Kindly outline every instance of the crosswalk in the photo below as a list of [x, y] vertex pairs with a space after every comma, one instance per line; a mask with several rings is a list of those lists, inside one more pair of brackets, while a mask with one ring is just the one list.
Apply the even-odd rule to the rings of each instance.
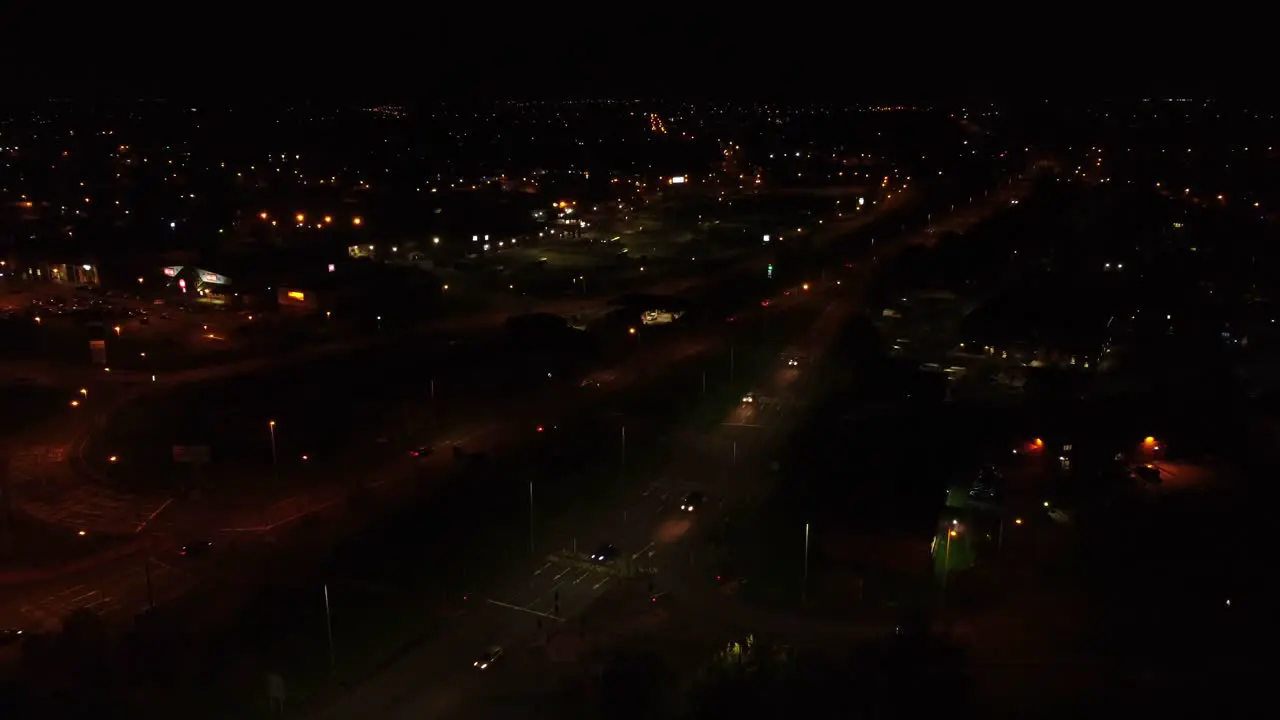
[[167, 499], [141, 498], [119, 494], [97, 484], [75, 477], [66, 461], [69, 451], [68, 445], [43, 445], [25, 448], [11, 455], [9, 472], [11, 486], [24, 512], [40, 521], [77, 530], [122, 534], [135, 533]]
[[40, 631], [59, 631], [66, 617], [77, 611], [85, 610], [98, 614], [109, 614], [117, 612], [122, 609], [120, 601], [102, 590], [85, 585], [75, 585], [67, 588], [21, 606], [18, 611], [23, 623], [22, 627]]

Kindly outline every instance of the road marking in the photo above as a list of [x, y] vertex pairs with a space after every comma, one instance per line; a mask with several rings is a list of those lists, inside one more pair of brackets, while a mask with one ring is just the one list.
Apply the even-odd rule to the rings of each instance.
[[573, 585], [579, 584], [583, 580], [593, 575], [591, 572], [584, 572], [575, 578], [571, 581]]
[[148, 523], [149, 523], [172, 503], [174, 499], [170, 498], [165, 501], [144, 520], [137, 526], [135, 533], [144, 529]]
[[574, 569], [570, 567], [565, 569], [553, 577], [553, 579], [558, 581]]
[[486, 602], [498, 606], [530, 614], [541, 617], [563, 622], [564, 619], [554, 615], [537, 611], [524, 607], [492, 599], [487, 599]]
[[639, 558], [643, 554], [650, 550], [654, 546], [654, 542], [650, 542], [643, 548], [632, 555], [632, 560]]
[[724, 422], [720, 424], [723, 426], [742, 427], [746, 427], [759, 428], [764, 426], [759, 424], [739, 422]]
[[532, 573], [536, 576], [539, 575], [553, 564], [549, 562], [543, 566]]
[[598, 590], [612, 579], [610, 576], [606, 576], [606, 577], [594, 585], [592, 586], [592, 590]]

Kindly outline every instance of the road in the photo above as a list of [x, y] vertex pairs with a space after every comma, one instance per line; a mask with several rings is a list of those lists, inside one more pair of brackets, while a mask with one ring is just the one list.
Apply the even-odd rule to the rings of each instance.
[[[179, 556], [180, 545], [194, 538], [215, 537], [220, 545], [227, 542], [249, 545], [270, 541], [286, 532], [302, 517], [341, 507], [351, 491], [348, 467], [320, 470], [312, 477], [313, 487], [305, 492], [283, 495], [264, 491], [247, 504], [197, 503], [158, 497], [143, 505], [134, 501], [138, 511], [129, 517], [126, 532], [135, 533], [140, 541], [114, 557], [101, 559], [75, 571], [44, 580], [37, 575], [29, 578], [21, 592], [7, 592], [0, 604], [0, 625], [54, 630], [66, 614], [81, 607], [129, 618], [146, 607], [153, 596], [156, 603], [183, 595], [207, 579], [228, 570], [212, 563], [193, 563]], [[649, 381], [675, 365], [723, 346], [729, 333], [750, 323], [754, 315], [767, 311], [756, 306], [741, 314], [736, 325], [726, 324], [712, 332], [638, 346], [629, 360], [593, 374], [608, 379], [598, 388], [569, 392], [561, 385], [510, 401], [506, 409], [469, 422], [438, 428], [437, 435], [472, 451], [498, 452], [528, 440], [531, 430]], [[438, 452], [423, 462], [410, 461], [398, 448], [389, 457], [360, 469], [371, 487], [403, 485], [425, 473], [447, 480], [452, 462], [449, 452]], [[66, 506], [60, 519], [71, 528], [88, 526], [109, 491], [96, 485], [75, 484], [93, 497], [79, 504]], [[788, 312], [788, 303], [769, 308], [770, 315]], [[40, 484], [58, 482], [46, 475]], [[13, 587], [20, 577], [6, 583]]]
[[[697, 614], [699, 620], [738, 627], [770, 627], [812, 637], [833, 634], [832, 625], [791, 618], [776, 618], [718, 598], [711, 565], [698, 557], [698, 526], [718, 523], [762, 498], [776, 475], [771, 468], [774, 452], [803, 416], [803, 407], [820, 389], [803, 366], [794, 369], [780, 360], [778, 367], [751, 385], [765, 401], [732, 407], [715, 431], [677, 435], [668, 470], [635, 485], [619, 501], [599, 508], [592, 518], [577, 518], [573, 528], [560, 528], [550, 546], [566, 550], [534, 563], [524, 578], [515, 578], [503, 589], [474, 600], [440, 638], [417, 648], [381, 674], [315, 712], [323, 720], [374, 716], [388, 718], [493, 716], [492, 699], [505, 696], [540, 676], [547, 657], [542, 647], [575, 632], [575, 620], [605, 594], [622, 585], [640, 597], [648, 593], [650, 580], [621, 578], [612, 566], [593, 565], [575, 558], [607, 542], [617, 545], [625, 556], [618, 564], [632, 563], [657, 570], [650, 578], [660, 603]], [[796, 302], [820, 305], [817, 320], [797, 334], [794, 347], [816, 364], [860, 304], [873, 265], [864, 263], [836, 282], [801, 293]], [[933, 233], [965, 229], [1027, 188], [1019, 186], [933, 225]], [[482, 673], [471, 666], [473, 660], [492, 644], [506, 648], [505, 661]], [[935, 234], [923, 233], [880, 246], [880, 258], [912, 243], [930, 244]], [[681, 512], [679, 504], [689, 490], [704, 492], [708, 502], [696, 513]], [[864, 637], [883, 632], [875, 623], [852, 623], [835, 631]]]

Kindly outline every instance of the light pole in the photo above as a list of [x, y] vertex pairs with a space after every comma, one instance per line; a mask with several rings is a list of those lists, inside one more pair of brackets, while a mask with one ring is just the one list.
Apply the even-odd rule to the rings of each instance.
[[625, 469], [626, 455], [626, 430], [625, 425], [621, 425], [621, 430], [620, 463], [623, 469]]
[[331, 614], [329, 595], [326, 582], [324, 586], [324, 595], [329, 656], [331, 669], [331, 676], [336, 676], [336, 660], [334, 648], [332, 629]]
[[531, 558], [534, 554], [534, 511], [533, 488], [533, 481], [529, 481], [529, 543]]
[[268, 424], [269, 427], [273, 467], [273, 472], [277, 481], [279, 480], [278, 463], [278, 459], [274, 429], [276, 425], [275, 420], [270, 420]]
[[810, 540], [810, 524], [806, 522], [805, 527], [804, 545], [803, 568], [802, 591], [802, 604], [807, 603], [807, 580], [809, 564], [808, 560]]
[[949, 562], [951, 541], [957, 534], [957, 530], [951, 527], [948, 531], [945, 553], [943, 583], [944, 589], [946, 586], [949, 573]]

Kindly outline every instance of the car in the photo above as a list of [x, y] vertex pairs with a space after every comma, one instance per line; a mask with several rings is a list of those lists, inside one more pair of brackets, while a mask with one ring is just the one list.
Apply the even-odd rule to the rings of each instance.
[[681, 502], [680, 509], [685, 512], [695, 512], [703, 503], [705, 498], [702, 492], [692, 491], [685, 495]]
[[800, 363], [797, 357], [792, 356], [787, 358], [786, 361], [787, 366], [792, 367], [798, 367]]
[[590, 556], [591, 560], [598, 563], [607, 563], [612, 562], [617, 559], [620, 553], [619, 549], [614, 544], [606, 543], [595, 550]]
[[1147, 483], [1156, 484], [1160, 484], [1162, 480], [1160, 469], [1152, 464], [1145, 464], [1136, 466], [1131, 469], [1131, 474], [1133, 478]]
[[206, 555], [211, 552], [214, 544], [212, 541], [204, 540], [193, 541], [183, 545], [180, 549], [180, 555], [183, 557], [198, 557]]
[[0, 629], [0, 670], [7, 664], [20, 662], [22, 655], [22, 648], [26, 637], [23, 630], [15, 628]]
[[424, 459], [430, 456], [433, 452], [433, 448], [429, 446], [420, 446], [410, 450], [410, 455], [415, 458]]
[[485, 651], [480, 657], [473, 662], [473, 667], [477, 668], [481, 670], [486, 670], [498, 662], [503, 655], [503, 649], [499, 646], [492, 646]]
[[753, 404], [755, 401], [755, 395], [754, 390], [743, 395], [741, 402], [744, 404]]

